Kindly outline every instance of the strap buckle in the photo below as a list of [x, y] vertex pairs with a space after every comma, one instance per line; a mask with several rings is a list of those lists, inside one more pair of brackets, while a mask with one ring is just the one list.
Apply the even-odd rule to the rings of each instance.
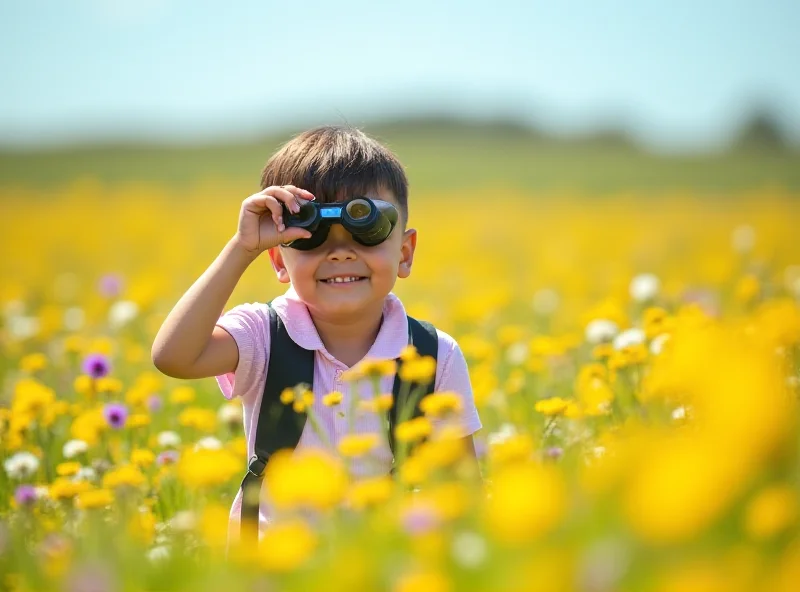
[[263, 460], [258, 457], [259, 456], [254, 454], [249, 460], [248, 473], [253, 475], [254, 477], [261, 478], [263, 475], [267, 462], [266, 460]]

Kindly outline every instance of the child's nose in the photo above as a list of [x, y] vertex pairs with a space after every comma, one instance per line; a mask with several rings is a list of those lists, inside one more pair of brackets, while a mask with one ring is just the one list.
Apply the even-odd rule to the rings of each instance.
[[356, 244], [351, 235], [342, 225], [336, 224], [332, 224], [327, 239], [324, 244], [328, 251], [328, 257], [335, 260], [346, 259], [355, 259], [357, 255], [354, 248]]

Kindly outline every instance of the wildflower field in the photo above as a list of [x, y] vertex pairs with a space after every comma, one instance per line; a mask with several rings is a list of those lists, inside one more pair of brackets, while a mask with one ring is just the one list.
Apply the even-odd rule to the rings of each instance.
[[[800, 194], [770, 187], [715, 195], [708, 191], [621, 192], [602, 194], [475, 187], [468, 191], [411, 190], [409, 217], [420, 233], [412, 275], [395, 286], [410, 315], [428, 320], [457, 338], [467, 358], [483, 429], [475, 435], [483, 476], [481, 485], [463, 471], [462, 452], [446, 423], [460, 411], [445, 394], [427, 401], [426, 413], [445, 420], [433, 434], [427, 418], [399, 426], [398, 439], [413, 447], [394, 478], [382, 477], [353, 482], [344, 470], [350, 456], [369, 453], [370, 439], [354, 439], [339, 450], [308, 452], [289, 462], [278, 456], [267, 470], [270, 494], [281, 513], [258, 549], [238, 544], [226, 550], [229, 508], [247, 465], [240, 403], [223, 400], [214, 380], [180, 381], [161, 376], [150, 363], [150, 345], [166, 314], [232, 236], [244, 191], [221, 183], [198, 183], [181, 192], [170, 186], [81, 180], [47, 190], [18, 187], [2, 191], [0, 286], [0, 590], [134, 591], [147, 590], [388, 590], [399, 592], [562, 590], [730, 591], [753, 590], [795, 591], [800, 581], [798, 386], [800, 382]], [[228, 305], [271, 299], [283, 290], [264, 256], [247, 271]], [[362, 400], [361, 413], [381, 413], [378, 398]]]

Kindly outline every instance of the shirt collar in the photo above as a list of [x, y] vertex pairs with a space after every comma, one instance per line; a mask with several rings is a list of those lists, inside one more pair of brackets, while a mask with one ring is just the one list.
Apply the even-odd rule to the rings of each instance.
[[[309, 311], [292, 286], [286, 292], [273, 300], [272, 305], [282, 320], [290, 337], [304, 349], [320, 351], [332, 358], [325, 348], [322, 342]], [[389, 293], [383, 303], [383, 319], [377, 336], [365, 358], [396, 359], [408, 342], [408, 321], [403, 304], [394, 293]]]

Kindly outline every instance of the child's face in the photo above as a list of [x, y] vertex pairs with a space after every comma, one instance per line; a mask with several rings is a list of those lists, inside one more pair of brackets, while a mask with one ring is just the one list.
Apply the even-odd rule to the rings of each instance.
[[[381, 307], [385, 297], [393, 288], [397, 277], [404, 278], [409, 276], [416, 242], [416, 231], [412, 229], [403, 230], [403, 220], [399, 221], [388, 238], [378, 245], [369, 247], [360, 245], [341, 224], [332, 224], [326, 241], [317, 248], [306, 251], [283, 247], [270, 248], [270, 258], [282, 284], [291, 282], [296, 292], [315, 316], [327, 319], [347, 319]], [[366, 197], [387, 201], [393, 204], [400, 210], [398, 202], [390, 191], [381, 189], [367, 193]], [[350, 282], [336, 283], [327, 281], [336, 276], [354, 276], [362, 279]]]

